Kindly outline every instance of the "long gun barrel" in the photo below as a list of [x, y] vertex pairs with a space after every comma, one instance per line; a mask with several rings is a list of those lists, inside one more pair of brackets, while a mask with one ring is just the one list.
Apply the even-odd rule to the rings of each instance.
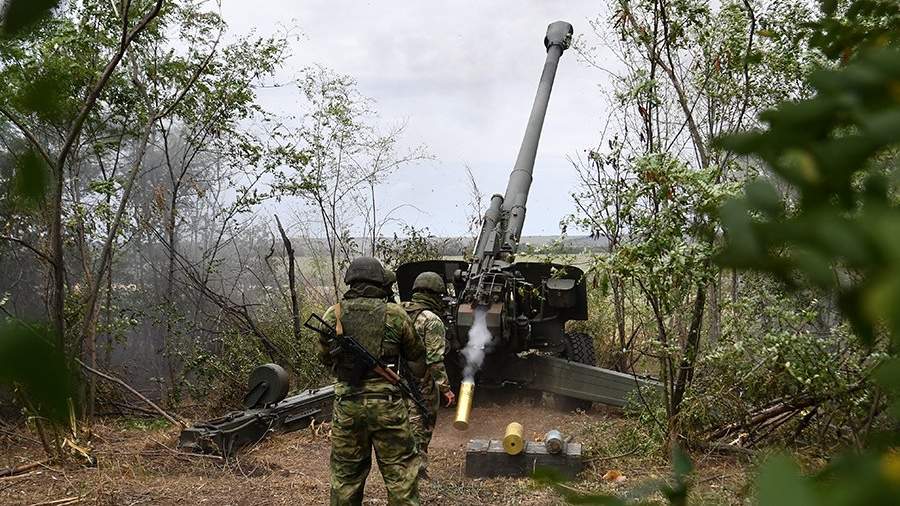
[[573, 32], [572, 25], [561, 20], [549, 25], [544, 41], [547, 52], [546, 58], [531, 112], [522, 143], [504, 195], [494, 195], [483, 219], [482, 229], [477, 242], [470, 276], [491, 268], [494, 259], [510, 260], [517, 250], [524, 222], [527, 200], [531, 184], [536, 154], [546, 112], [560, 57], [569, 46]]
[[503, 198], [503, 211], [509, 214], [502, 249], [516, 253], [524, 222], [527, 199], [531, 183], [537, 149], [550, 96], [556, 73], [559, 60], [564, 50], [569, 46], [573, 32], [573, 26], [566, 22], [559, 21], [550, 24], [544, 42], [547, 52], [546, 59], [529, 119], [521, 146]]

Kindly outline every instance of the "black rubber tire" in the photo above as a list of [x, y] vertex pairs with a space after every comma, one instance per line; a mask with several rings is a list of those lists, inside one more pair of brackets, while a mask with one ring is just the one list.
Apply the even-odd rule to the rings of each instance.
[[[565, 335], [566, 343], [566, 348], [561, 357], [575, 362], [595, 366], [596, 364], [596, 358], [593, 339], [590, 335], [582, 333], [570, 333]], [[555, 398], [557, 407], [567, 411], [573, 411], [578, 410], [589, 411], [593, 402], [585, 400], [566, 396], [556, 395]]]
[[595, 366], [596, 360], [594, 344], [592, 336], [582, 333], [571, 333], [565, 335], [567, 344], [566, 355], [567, 359], [580, 363]]

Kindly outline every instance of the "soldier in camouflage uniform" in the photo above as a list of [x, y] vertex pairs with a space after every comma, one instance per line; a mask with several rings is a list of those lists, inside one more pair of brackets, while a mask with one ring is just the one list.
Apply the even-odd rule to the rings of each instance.
[[431, 421], [427, 421], [417, 412], [411, 412], [411, 423], [418, 447], [421, 460], [420, 476], [427, 479], [427, 451], [433, 432], [439, 407], [440, 397], [444, 398], [446, 406], [450, 406], [454, 403], [455, 397], [451, 389], [444, 363], [444, 358], [446, 343], [446, 328], [440, 316], [444, 312], [445, 303], [442, 298], [446, 293], [445, 283], [439, 275], [433, 272], [425, 272], [417, 276], [413, 284], [412, 301], [402, 303], [404, 308], [413, 322], [414, 328], [426, 351], [426, 374], [420, 385], [422, 394], [432, 413]]
[[384, 290], [386, 294], [386, 302], [393, 302], [398, 303], [400, 302], [396, 295], [394, 291], [394, 285], [397, 280], [396, 274], [393, 270], [385, 269], [385, 277]]
[[[418, 505], [418, 461], [415, 440], [409, 421], [408, 407], [398, 388], [372, 371], [365, 371], [357, 385], [353, 383], [355, 359], [340, 353], [334, 356], [330, 353], [332, 342], [322, 339], [320, 343], [320, 358], [334, 373], [337, 378], [332, 426], [331, 475], [331, 505], [358, 505], [362, 503], [365, 482], [371, 467], [372, 447], [387, 489], [389, 505]], [[350, 287], [339, 304], [328, 309], [323, 318], [344, 334], [353, 337], [373, 355], [381, 358], [385, 364], [399, 364], [401, 360], [406, 361], [413, 373], [420, 377], [424, 374], [425, 348], [415, 334], [410, 320], [401, 306], [385, 301], [383, 266], [373, 257], [360, 257], [352, 260], [344, 280]]]

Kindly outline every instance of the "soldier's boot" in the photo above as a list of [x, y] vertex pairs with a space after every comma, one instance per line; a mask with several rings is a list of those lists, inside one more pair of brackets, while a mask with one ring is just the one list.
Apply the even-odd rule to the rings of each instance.
[[419, 454], [420, 465], [418, 472], [418, 478], [421, 480], [429, 480], [430, 478], [428, 471], [428, 453], [424, 450], [420, 449]]

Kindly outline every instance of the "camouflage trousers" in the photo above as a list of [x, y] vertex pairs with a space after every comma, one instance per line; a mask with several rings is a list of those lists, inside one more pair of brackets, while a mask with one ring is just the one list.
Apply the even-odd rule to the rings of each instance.
[[433, 433], [440, 404], [440, 397], [439, 392], [433, 380], [429, 378], [421, 387], [422, 396], [432, 415], [431, 424], [427, 423], [425, 419], [414, 403], [408, 399], [408, 407], [410, 415], [410, 424], [416, 443], [421, 467], [423, 470], [427, 469], [428, 459], [428, 449]]
[[399, 395], [362, 393], [349, 397], [335, 397], [332, 427], [331, 475], [331, 505], [361, 505], [365, 483], [371, 467], [371, 458], [373, 448], [388, 494], [388, 504], [393, 505], [418, 505], [418, 462], [414, 438], [409, 425], [409, 416], [405, 400]]

